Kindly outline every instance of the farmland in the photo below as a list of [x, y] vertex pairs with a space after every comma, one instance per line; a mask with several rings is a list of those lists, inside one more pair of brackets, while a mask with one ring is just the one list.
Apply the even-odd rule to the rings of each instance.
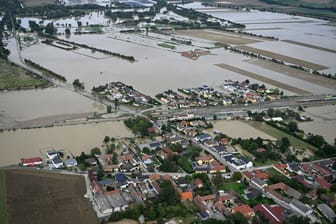
[[51, 4], [55, 4], [58, 2], [55, 0], [22, 0], [19, 2], [21, 2], [25, 5], [23, 6], [29, 7], [33, 7], [46, 5]]
[[14, 224], [19, 223], [32, 223], [36, 224], [41, 223], [45, 223], [47, 219], [49, 224], [58, 223], [86, 223], [90, 224], [99, 223], [88, 201], [84, 197], [86, 189], [84, 180], [82, 176], [68, 175], [30, 170], [4, 170], [7, 203], [8, 223]]
[[49, 83], [47, 81], [34, 77], [31, 73], [13, 64], [10, 64], [2, 60], [0, 60], [0, 89], [27, 88], [32, 88], [41, 86], [45, 86]]
[[0, 224], [6, 224], [6, 213], [5, 196], [5, 188], [4, 177], [4, 173], [1, 169], [0, 172]]

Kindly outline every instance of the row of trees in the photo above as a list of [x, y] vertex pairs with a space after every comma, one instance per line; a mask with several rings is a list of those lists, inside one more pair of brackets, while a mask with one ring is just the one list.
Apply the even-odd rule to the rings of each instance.
[[143, 136], [149, 136], [148, 128], [152, 127], [153, 125], [150, 121], [143, 117], [137, 117], [135, 118], [130, 118], [124, 121], [124, 123], [128, 128], [132, 129], [133, 133], [136, 134]]

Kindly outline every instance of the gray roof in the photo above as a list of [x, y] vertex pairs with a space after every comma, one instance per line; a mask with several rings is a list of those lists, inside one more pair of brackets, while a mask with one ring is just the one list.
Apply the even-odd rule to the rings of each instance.
[[96, 203], [97, 201], [98, 206], [100, 211], [103, 212], [109, 209], [111, 209], [111, 206], [108, 201], [102, 193], [98, 193], [94, 196]]
[[110, 195], [106, 196], [106, 197], [108, 201], [114, 209], [117, 208], [122, 207], [126, 205], [127, 205], [127, 204], [126, 200], [122, 197], [121, 193], [117, 193]]
[[336, 214], [335, 213], [327, 204], [323, 203], [324, 204], [319, 204], [317, 207], [322, 214], [331, 222], [335, 222], [334, 221], [336, 217]]
[[221, 145], [218, 145], [216, 146], [211, 147], [215, 150], [213, 151], [216, 151], [218, 153], [222, 152], [226, 152], [227, 151], [225, 146]]
[[303, 213], [306, 213], [310, 211], [312, 209], [296, 199], [292, 199], [294, 200], [291, 200], [290, 204], [294, 206], [298, 209]]

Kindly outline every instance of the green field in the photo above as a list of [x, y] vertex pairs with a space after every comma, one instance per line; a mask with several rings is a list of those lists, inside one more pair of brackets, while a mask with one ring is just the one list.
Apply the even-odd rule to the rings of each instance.
[[6, 214], [5, 195], [5, 189], [4, 178], [4, 174], [3, 170], [0, 170], [0, 224], [6, 224], [7, 222], [6, 218]]
[[174, 50], [175, 48], [175, 46], [170, 43], [166, 42], [165, 43], [161, 43], [157, 45], [163, 47], [165, 48], [168, 48]]
[[295, 137], [277, 129], [266, 124], [262, 122], [257, 122], [253, 121], [251, 122], [247, 122], [247, 124], [248, 124], [259, 130], [264, 132], [277, 139], [280, 139], [284, 137], [287, 137], [292, 145], [299, 148], [307, 148], [315, 150], [316, 148], [313, 146]]
[[233, 182], [231, 183], [226, 183], [220, 186], [219, 189], [220, 190], [222, 190], [227, 191], [232, 190], [241, 195], [244, 194], [244, 189], [246, 188], [246, 184], [242, 182], [240, 183]]
[[44, 80], [37, 78], [33, 77], [33, 74], [23, 69], [18, 66], [13, 64], [9, 64], [9, 63], [3, 60], [0, 60], [0, 90], [3, 89], [12, 89], [29, 88], [33, 88], [37, 87], [46, 86], [48, 85], [48, 82]]

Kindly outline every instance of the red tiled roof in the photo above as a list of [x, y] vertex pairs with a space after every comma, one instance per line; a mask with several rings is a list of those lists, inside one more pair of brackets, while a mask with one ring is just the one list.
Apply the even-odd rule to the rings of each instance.
[[227, 144], [228, 143], [228, 139], [227, 138], [224, 138], [220, 139], [220, 142], [223, 144]]
[[268, 173], [263, 172], [259, 170], [256, 170], [254, 171], [257, 178], [264, 180], [264, 179], [268, 179], [269, 177]]
[[253, 176], [251, 172], [248, 171], [244, 171], [242, 172], [245, 177], [250, 180], [254, 177]]
[[218, 201], [213, 205], [216, 210], [223, 213], [225, 210], [226, 212], [226, 208], [221, 201]]
[[104, 195], [108, 196], [106, 195], [112, 195], [120, 193], [120, 189], [114, 189], [116, 190], [105, 192], [104, 191]]
[[188, 191], [189, 192], [184, 192], [180, 193], [180, 197], [182, 201], [193, 199], [193, 195], [192, 192]]
[[277, 206], [272, 206], [261, 204], [254, 206], [254, 210], [257, 211], [261, 212], [270, 222], [270, 223], [274, 224], [278, 224], [283, 222], [283, 220], [284, 220], [282, 216], [283, 210], [280, 206], [276, 205]]
[[331, 183], [327, 182], [324, 178], [319, 176], [320, 177], [316, 177], [315, 180], [319, 184], [321, 188], [330, 189], [330, 188], [332, 185]]
[[39, 157], [32, 157], [34, 158], [29, 158], [23, 159], [25, 158], [21, 159], [22, 163], [28, 164], [33, 163], [41, 162], [43, 160]]
[[124, 155], [120, 156], [120, 159], [124, 161], [129, 161], [133, 160], [133, 155], [131, 154], [126, 154], [128, 155]]
[[328, 170], [322, 167], [315, 163], [313, 164], [312, 165], [315, 170], [323, 175], [328, 175], [332, 173]]
[[255, 212], [253, 210], [249, 205], [245, 204], [243, 205], [232, 208], [232, 213], [236, 213], [238, 212], [244, 215], [245, 216], [249, 216]]
[[200, 161], [198, 160], [204, 161], [208, 161], [213, 160], [213, 157], [210, 155], [206, 156], [200, 156], [195, 158], [195, 161]]
[[213, 193], [212, 195], [201, 196], [201, 197], [203, 201], [207, 201], [216, 199], [216, 197]]
[[160, 180], [161, 179], [161, 175], [159, 174], [150, 174], [150, 179], [153, 180]]

